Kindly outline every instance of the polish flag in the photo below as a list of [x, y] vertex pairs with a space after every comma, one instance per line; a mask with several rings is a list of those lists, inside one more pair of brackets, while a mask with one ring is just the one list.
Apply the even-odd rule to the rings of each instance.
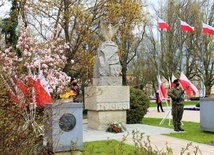
[[164, 100], [166, 96], [166, 90], [164, 86], [161, 81], [160, 77], [158, 77], [159, 90], [158, 93], [159, 91], [158, 103], [162, 102], [163, 98]]
[[23, 101], [27, 99], [29, 94], [28, 89], [23, 82], [19, 79], [17, 80], [16, 81], [16, 82], [14, 86], [15, 91], [13, 91], [10, 87], [8, 93], [8, 94], [10, 97], [12, 102], [17, 105], [19, 106], [21, 106], [17, 104], [21, 102], [21, 100]]
[[158, 18], [158, 28], [161, 29], [166, 30], [164, 31], [169, 31], [170, 29], [169, 25], [164, 21], [162, 19]]
[[18, 104], [19, 100], [17, 96], [17, 94], [16, 96], [13, 92], [12, 94], [12, 91], [9, 91], [7, 92], [12, 102], [16, 105]]
[[194, 27], [191, 26], [185, 22], [181, 20], [180, 23], [181, 21], [181, 25], [180, 29], [181, 27], [181, 31], [192, 32], [196, 31], [195, 30]]
[[[34, 80], [32, 76], [28, 76], [28, 86], [34, 89], [35, 96], [33, 96], [33, 98], [35, 97], [35, 100], [38, 107], [44, 107], [44, 104], [52, 104], [52, 99], [49, 93], [50, 92], [47, 92], [43, 86], [42, 82], [40, 81], [44, 79], [41, 78], [41, 74], [39, 77], [38, 75], [38, 78]], [[40, 78], [42, 79], [39, 79]]]
[[211, 26], [204, 23], [202, 23], [202, 31], [203, 33], [207, 33], [211, 35], [214, 35], [214, 27]]
[[192, 81], [188, 81], [190, 80], [182, 73], [180, 75], [180, 80], [179, 81], [184, 91], [186, 91], [186, 93], [187, 93], [189, 98], [190, 98], [194, 95], [197, 95], [198, 94], [198, 90], [195, 85], [190, 82]]
[[44, 107], [44, 104], [52, 104], [52, 100], [51, 97], [41, 84], [41, 83], [40, 79], [37, 79], [34, 83], [33, 87], [34, 85], [35, 95], [36, 102], [38, 107]]
[[22, 81], [18, 79], [16, 82], [17, 87], [18, 85], [19, 91], [20, 89], [26, 98], [27, 98], [29, 93], [28, 90], [28, 89]]
[[49, 84], [46, 80], [43, 74], [43, 70], [39, 70], [38, 80], [39, 78], [41, 83], [41, 84], [48, 94], [50, 95], [49, 86]]

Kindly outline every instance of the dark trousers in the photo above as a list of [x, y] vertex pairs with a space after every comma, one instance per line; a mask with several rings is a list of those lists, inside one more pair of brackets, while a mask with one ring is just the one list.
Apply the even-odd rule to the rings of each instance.
[[181, 126], [181, 122], [184, 110], [184, 105], [182, 104], [180, 105], [176, 104], [172, 104], [172, 110], [173, 122], [174, 128], [177, 128]]
[[161, 108], [162, 113], [164, 111], [162, 106], [162, 102], [158, 103], [157, 104], [157, 110], [159, 113]]

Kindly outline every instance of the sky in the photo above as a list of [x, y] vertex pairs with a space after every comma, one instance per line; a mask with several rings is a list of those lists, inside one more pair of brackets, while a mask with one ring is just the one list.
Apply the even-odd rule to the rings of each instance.
[[[0, 5], [1, 5], [3, 1], [6, 3], [1, 7], [0, 8], [0, 18], [4, 18], [7, 17], [10, 10], [11, 2], [6, 1], [8, 0], [0, 0]], [[160, 0], [145, 0], [148, 5], [148, 8], [147, 8], [150, 13], [153, 14], [154, 14], [153, 6], [158, 7], [159, 3]]]

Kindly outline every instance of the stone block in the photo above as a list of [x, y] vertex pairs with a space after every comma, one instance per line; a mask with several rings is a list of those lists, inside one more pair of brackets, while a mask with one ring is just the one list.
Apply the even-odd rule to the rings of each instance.
[[200, 101], [200, 127], [202, 131], [205, 131], [214, 132], [214, 115], [213, 111], [214, 107], [214, 98], [201, 98]]
[[126, 111], [88, 111], [88, 116], [87, 120], [88, 124], [88, 128], [91, 128], [97, 130], [106, 130], [108, 126], [109, 123], [118, 122], [123, 123], [125, 127], [126, 123]]
[[129, 105], [130, 99], [130, 91], [129, 86], [93, 86], [89, 87], [86, 87], [85, 90], [85, 108], [89, 110], [126, 110], [130, 108], [130, 103]]
[[[45, 106], [45, 122], [44, 127], [45, 125], [44, 145], [46, 142], [49, 149], [50, 151], [57, 152], [75, 150], [80, 150], [83, 146], [83, 137], [82, 116], [83, 104], [81, 103], [73, 102], [69, 102], [69, 99], [63, 100], [64, 99], [61, 100], [57, 100], [54, 104]], [[73, 147], [72, 148], [74, 142], [75, 146]]]

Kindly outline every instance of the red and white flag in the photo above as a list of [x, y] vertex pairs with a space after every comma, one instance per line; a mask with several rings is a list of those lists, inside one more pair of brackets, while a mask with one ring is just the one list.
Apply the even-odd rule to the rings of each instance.
[[46, 80], [43, 74], [43, 70], [39, 70], [38, 80], [39, 78], [40, 80], [40, 82], [43, 87], [50, 96], [49, 85], [49, 84]]
[[180, 22], [181, 26], [180, 25], [181, 31], [191, 32], [194, 32], [195, 30], [196, 29], [185, 22], [181, 20]]
[[179, 81], [181, 85], [181, 86], [186, 93], [187, 93], [189, 98], [190, 98], [194, 95], [198, 94], [198, 90], [195, 85], [190, 82], [192, 81], [188, 81], [190, 80], [182, 73], [180, 75], [180, 80]]
[[24, 104], [27, 99], [29, 94], [28, 89], [25, 85], [22, 80], [18, 79], [17, 79], [15, 83], [12, 78], [11, 77], [11, 82], [13, 81], [14, 83], [13, 82], [14, 86], [13, 85], [14, 89], [13, 91], [10, 87], [8, 93], [8, 94], [10, 97], [12, 102], [20, 107], [24, 105], [20, 105], [23, 104]]
[[164, 31], [169, 31], [170, 29], [169, 25], [164, 21], [162, 19], [158, 18], [158, 28], [161, 29], [166, 30]]
[[[50, 92], [46, 90], [43, 85], [44, 83], [43, 84], [44, 80], [46, 79], [43, 79], [44, 77], [42, 72], [40, 72], [40, 75], [36, 78], [35, 79], [31, 76], [28, 76], [28, 86], [34, 89], [34, 94], [33, 99], [35, 96], [36, 105], [39, 107], [44, 107], [44, 104], [52, 104], [52, 99], [49, 93]], [[43, 82], [41, 82], [42, 80]]]
[[34, 83], [35, 96], [36, 100], [37, 106], [42, 107], [44, 107], [44, 104], [52, 104], [52, 100], [51, 97], [43, 87], [41, 84], [41, 83], [40, 79], [37, 79]]
[[166, 90], [164, 86], [161, 81], [160, 77], [158, 77], [159, 90], [158, 88], [159, 92], [158, 90], [159, 93], [158, 98], [158, 103], [162, 102], [163, 98], [164, 100], [166, 96]]
[[202, 31], [203, 33], [207, 33], [211, 35], [214, 35], [214, 27], [211, 26], [204, 23], [202, 23]]
[[26, 98], [27, 98], [29, 94], [28, 89], [23, 82], [19, 79], [16, 81], [16, 85], [18, 86], [19, 90], [21, 90], [21, 91]]

